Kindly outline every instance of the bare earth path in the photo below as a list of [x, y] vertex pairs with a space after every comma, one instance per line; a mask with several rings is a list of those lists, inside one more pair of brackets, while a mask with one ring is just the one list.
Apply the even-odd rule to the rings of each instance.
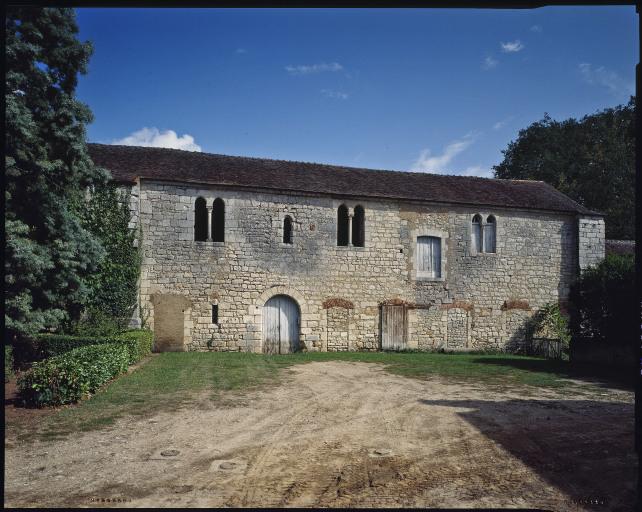
[[[5, 453], [5, 506], [91, 507], [104, 506], [160, 507], [165, 506], [209, 507], [236, 506], [395, 507], [536, 507], [552, 510], [633, 510], [635, 498], [636, 460], [633, 444], [633, 392], [606, 390], [598, 395], [579, 391], [569, 395], [530, 387], [530, 395], [517, 391], [494, 391], [439, 379], [421, 381], [392, 375], [373, 363], [317, 362], [293, 366], [284, 384], [261, 391], [231, 395], [223, 408], [204, 397], [192, 407], [145, 418], [119, 420], [114, 427], [70, 436], [63, 440], [8, 446]], [[573, 502], [591, 497], [606, 499], [606, 504], [594, 508]], [[179, 450], [176, 456], [161, 456], [164, 450]]]

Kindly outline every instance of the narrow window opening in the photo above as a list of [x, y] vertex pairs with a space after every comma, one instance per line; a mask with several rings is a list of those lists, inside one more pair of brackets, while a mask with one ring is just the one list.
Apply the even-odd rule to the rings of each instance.
[[208, 211], [207, 212], [206, 202], [204, 198], [198, 197], [195, 202], [195, 206], [194, 215], [195, 219], [194, 228], [194, 241], [206, 241], [207, 237]]
[[362, 206], [359, 205], [354, 208], [354, 213], [352, 230], [353, 240], [353, 246], [364, 247], [365, 243], [365, 214], [364, 210]]
[[483, 252], [482, 241], [482, 217], [478, 214], [473, 217], [472, 222], [472, 245], [473, 253]]
[[212, 323], [214, 324], [218, 324], [218, 304], [213, 304], [212, 307]]
[[494, 216], [491, 215], [487, 217], [486, 225], [485, 223], [484, 228], [484, 252], [491, 253], [496, 253], [496, 224]]
[[349, 237], [349, 221], [348, 210], [346, 206], [342, 204], [339, 207], [337, 213], [337, 246], [347, 246]]
[[225, 220], [225, 205], [223, 199], [218, 198], [213, 202], [212, 219], [212, 240], [215, 242], [224, 242]]
[[283, 228], [283, 243], [288, 244], [292, 244], [292, 220], [290, 216], [286, 216], [284, 219]]

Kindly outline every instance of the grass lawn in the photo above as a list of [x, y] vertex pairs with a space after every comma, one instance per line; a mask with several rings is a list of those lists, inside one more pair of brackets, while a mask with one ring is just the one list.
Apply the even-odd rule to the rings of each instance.
[[170, 410], [202, 398], [204, 393], [215, 401], [221, 401], [221, 391], [248, 389], [278, 384], [283, 375], [282, 369], [298, 364], [316, 361], [345, 361], [378, 363], [386, 365], [387, 371], [407, 377], [418, 378], [436, 376], [498, 389], [521, 388], [526, 395], [530, 386], [564, 389], [576, 387], [565, 379], [573, 376], [567, 362], [554, 361], [531, 357], [509, 355], [422, 353], [361, 353], [355, 352], [331, 353], [300, 353], [288, 355], [267, 356], [245, 353], [184, 353], [164, 353], [153, 356], [138, 369], [113, 381], [91, 398], [76, 405], [63, 408], [23, 425], [15, 424], [7, 427], [20, 429], [19, 439], [26, 440], [36, 435], [49, 439], [75, 432], [95, 429], [111, 424], [120, 416], [143, 415]]

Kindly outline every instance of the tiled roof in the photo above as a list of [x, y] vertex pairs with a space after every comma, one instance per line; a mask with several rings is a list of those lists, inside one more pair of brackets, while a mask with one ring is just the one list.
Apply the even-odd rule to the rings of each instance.
[[583, 207], [548, 184], [539, 181], [511, 180], [355, 168], [321, 164], [223, 155], [159, 148], [95, 144], [89, 144], [89, 151], [94, 163], [109, 170], [116, 182], [133, 183], [138, 178], [259, 189], [267, 189], [284, 193], [309, 193], [336, 196], [351, 196], [367, 198], [379, 198], [486, 206], [497, 206], [591, 214], [598, 214]]

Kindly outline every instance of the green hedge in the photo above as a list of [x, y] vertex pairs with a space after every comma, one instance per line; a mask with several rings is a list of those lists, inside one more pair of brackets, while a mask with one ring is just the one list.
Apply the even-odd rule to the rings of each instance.
[[153, 335], [152, 331], [146, 330], [130, 330], [116, 335], [95, 337], [87, 336], [80, 336], [45, 334], [41, 334], [34, 337], [30, 341], [33, 345], [31, 352], [36, 354], [36, 359], [39, 360], [51, 358], [65, 353], [77, 348], [94, 345], [99, 345], [113, 343], [126, 345], [129, 353], [129, 364], [134, 364], [150, 353], [153, 340]]
[[20, 376], [18, 380], [18, 388], [21, 396], [28, 404], [37, 406], [50, 405], [60, 405], [77, 401], [91, 393], [95, 392], [100, 386], [114, 377], [126, 371], [130, 360], [130, 353], [128, 347], [122, 343], [109, 343], [76, 348], [65, 353], [33, 364], [31, 368]]
[[142, 330], [138, 329], [123, 332], [114, 338], [127, 345], [130, 353], [130, 364], [133, 364], [151, 353], [153, 342], [153, 332], [149, 330]]
[[92, 393], [102, 384], [126, 370], [129, 365], [136, 363], [152, 351], [153, 333], [148, 330], [129, 330], [114, 336], [93, 337], [45, 334], [36, 336], [31, 340], [33, 352], [42, 360], [37, 362], [18, 379], [19, 392], [24, 400], [31, 405], [59, 405], [77, 401], [87, 394]]
[[5, 345], [5, 358], [4, 362], [5, 376], [5, 383], [13, 376], [13, 354], [12, 347], [8, 345]]

